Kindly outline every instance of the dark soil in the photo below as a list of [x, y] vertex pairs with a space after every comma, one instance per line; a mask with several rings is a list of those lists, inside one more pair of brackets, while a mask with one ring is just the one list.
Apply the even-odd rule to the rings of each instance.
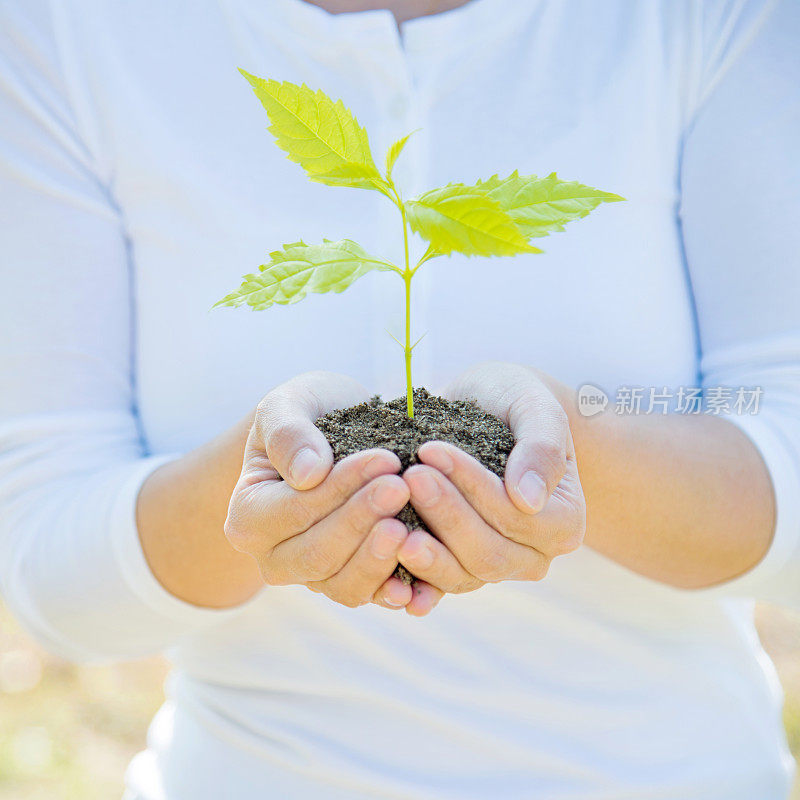
[[[436, 440], [449, 442], [470, 454], [498, 476], [503, 476], [508, 455], [514, 444], [514, 438], [504, 422], [479, 408], [473, 401], [448, 401], [421, 388], [414, 390], [414, 420], [407, 418], [405, 395], [387, 403], [376, 396], [369, 401], [346, 409], [334, 411], [318, 419], [316, 423], [331, 445], [336, 462], [355, 452], [376, 447], [388, 449], [399, 457], [403, 470], [418, 462], [417, 451], [424, 442]], [[410, 529], [425, 529], [425, 525], [409, 503], [397, 515]], [[413, 582], [413, 576], [399, 564], [395, 575], [406, 583]]]

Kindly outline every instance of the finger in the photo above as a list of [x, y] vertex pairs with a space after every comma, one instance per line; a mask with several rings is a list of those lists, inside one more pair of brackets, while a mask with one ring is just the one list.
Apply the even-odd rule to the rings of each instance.
[[296, 377], [269, 392], [258, 405], [253, 428], [257, 435], [252, 443], [254, 457], [264, 453], [274, 468], [294, 489], [309, 489], [319, 484], [330, 471], [333, 461], [331, 449], [325, 437], [314, 424], [317, 418], [334, 409], [351, 406], [368, 399], [369, 393], [360, 383], [348, 377], [325, 372], [310, 372]]
[[435, 587], [423, 582], [415, 582], [414, 587], [413, 596], [410, 602], [406, 605], [405, 609], [407, 613], [413, 616], [421, 617], [430, 613], [443, 597], [443, 593]]
[[418, 456], [420, 461], [442, 473], [461, 493], [490, 527], [509, 535], [522, 526], [526, 529], [530, 527], [531, 519], [529, 515], [521, 513], [511, 501], [507, 494], [503, 481], [495, 474], [487, 469], [476, 459], [450, 443], [435, 441], [424, 443], [418, 450]]
[[241, 479], [232, 497], [225, 525], [225, 534], [236, 549], [254, 553], [267, 553], [280, 542], [307, 530], [345, 504], [356, 492], [381, 475], [398, 473], [401, 467], [398, 457], [387, 450], [373, 449], [351, 455], [338, 463], [320, 485], [305, 491], [297, 491], [276, 476], [263, 482], [247, 485], [245, 479]]
[[[396, 518], [378, 520], [352, 556], [337, 573], [326, 580], [316, 584], [329, 598], [348, 607], [355, 608], [372, 601], [378, 591], [391, 577], [397, 565], [396, 553], [408, 535], [407, 527]], [[411, 598], [411, 588], [397, 581], [402, 590], [391, 584], [383, 597], [384, 604], [392, 608], [402, 608]]]
[[337, 464], [326, 479], [319, 486], [303, 491], [293, 490], [285, 481], [275, 486], [263, 510], [265, 522], [272, 521], [293, 535], [309, 529], [341, 507], [371, 481], [382, 475], [397, 474], [401, 467], [400, 459], [388, 450], [374, 449], [352, 454]]
[[442, 592], [456, 594], [475, 590], [482, 585], [481, 581], [466, 571], [456, 558], [445, 545], [427, 532], [418, 530], [410, 533], [400, 548], [397, 555], [399, 563], [405, 567], [419, 580], [426, 582]]
[[413, 597], [413, 589], [411, 585], [403, 583], [399, 578], [393, 576], [388, 578], [375, 592], [373, 596], [373, 603], [392, 610], [398, 610], [406, 607]]
[[262, 572], [267, 583], [278, 585], [312, 582], [326, 580], [338, 572], [353, 555], [372, 528], [380, 519], [392, 517], [409, 501], [409, 491], [403, 479], [395, 475], [382, 475], [360, 490], [341, 507], [304, 532], [278, 543], [267, 557], [262, 560]]
[[421, 446], [418, 452], [420, 461], [440, 471], [458, 490], [489, 526], [517, 542], [535, 548], [549, 556], [565, 554], [576, 549], [581, 544], [585, 513], [583, 499], [574, 459], [569, 460], [567, 472], [559, 485], [550, 497], [545, 508], [534, 517], [521, 511], [510, 500], [503, 481], [468, 454], [453, 445], [443, 442], [429, 442]]
[[495, 582], [508, 579], [540, 580], [546, 573], [550, 560], [532, 547], [524, 546], [502, 535], [489, 526], [452, 483], [436, 470], [428, 466], [416, 465], [407, 470], [403, 476], [411, 491], [411, 503], [432, 533], [447, 547], [467, 571], [483, 582]]

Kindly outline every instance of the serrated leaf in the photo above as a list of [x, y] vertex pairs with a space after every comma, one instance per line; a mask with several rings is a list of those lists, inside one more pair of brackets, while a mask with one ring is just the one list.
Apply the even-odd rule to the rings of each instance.
[[393, 143], [388, 150], [386, 156], [386, 174], [387, 180], [391, 181], [392, 172], [398, 158], [409, 139], [417, 131], [413, 131]]
[[496, 175], [485, 181], [478, 181], [476, 187], [498, 202], [501, 208], [509, 214], [526, 238], [542, 237], [556, 231], [563, 231], [566, 223], [586, 216], [603, 202], [614, 202], [624, 200], [621, 196], [593, 188], [577, 182], [560, 180], [555, 172], [543, 178], [532, 175], [519, 175], [516, 171], [503, 180]]
[[260, 78], [240, 69], [241, 74], [247, 79], [266, 111], [271, 123], [269, 130], [275, 137], [278, 146], [286, 152], [289, 159], [303, 167], [311, 180], [334, 186], [388, 190], [374, 162], [365, 130], [341, 100], [333, 100], [321, 90], [314, 91], [305, 85]]
[[407, 217], [412, 229], [430, 243], [436, 252], [447, 255], [455, 251], [466, 255], [499, 256], [530, 252], [542, 252], [529, 244], [512, 219], [487, 193], [477, 188], [454, 183], [427, 192], [415, 199], [406, 201], [405, 206]]
[[297, 302], [311, 293], [342, 292], [360, 277], [373, 270], [398, 270], [394, 265], [370, 255], [356, 242], [346, 239], [338, 241], [323, 240], [322, 244], [308, 245], [301, 241], [283, 245], [283, 249], [271, 252], [269, 261], [259, 267], [259, 273], [245, 275], [239, 289], [227, 295], [214, 306], [238, 306], [246, 304], [257, 310], [263, 310], [274, 304], [288, 305]]

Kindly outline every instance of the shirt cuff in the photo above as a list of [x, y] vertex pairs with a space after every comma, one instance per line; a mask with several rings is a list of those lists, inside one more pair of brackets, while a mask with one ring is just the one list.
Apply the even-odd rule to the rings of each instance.
[[786, 444], [782, 433], [771, 423], [766, 415], [739, 415], [726, 418], [744, 432], [757, 448], [765, 464], [772, 482], [776, 511], [774, 535], [767, 554], [757, 565], [745, 573], [724, 583], [700, 591], [707, 594], [743, 595], [780, 603], [791, 602], [790, 598], [783, 597], [780, 586], [785, 582], [780, 579], [783, 570], [796, 554], [800, 537], [800, 471], [791, 450]]

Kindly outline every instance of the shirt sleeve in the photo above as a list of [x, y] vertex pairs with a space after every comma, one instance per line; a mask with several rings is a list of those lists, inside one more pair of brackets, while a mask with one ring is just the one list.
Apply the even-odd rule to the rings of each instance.
[[[682, 156], [680, 213], [687, 266], [694, 297], [701, 354], [701, 379], [707, 400], [714, 395], [731, 401], [729, 420], [741, 428], [759, 450], [771, 476], [777, 507], [777, 521], [771, 548], [763, 561], [748, 573], [714, 590], [800, 606], [800, 46], [800, 4], [793, 0], [766, 3], [717, 4], [738, 9], [737, 13], [720, 14], [704, 42], [704, 65], [697, 106], [685, 136]], [[749, 402], [736, 408], [737, 391]]]
[[6, 601], [25, 626], [48, 647], [74, 660], [101, 660], [130, 657], [161, 650], [189, 631], [218, 621], [229, 612], [198, 608], [180, 601], [164, 590], [149, 570], [140, 546], [135, 519], [136, 496], [145, 476], [171, 456], [148, 456], [140, 436], [133, 391], [131, 270], [123, 223], [107, 182], [72, 110], [46, 2], [0, 3], [0, 386], [0, 588]]

